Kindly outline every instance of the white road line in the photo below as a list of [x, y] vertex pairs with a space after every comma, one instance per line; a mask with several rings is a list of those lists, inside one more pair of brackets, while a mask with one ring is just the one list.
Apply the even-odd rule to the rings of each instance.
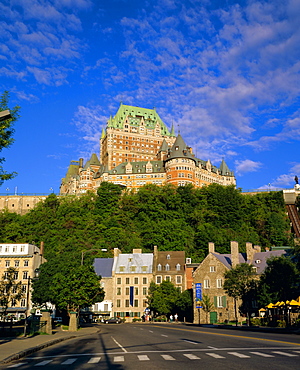
[[251, 357], [237, 352], [229, 352], [227, 353], [237, 357], [242, 358], [249, 358]]
[[201, 359], [199, 357], [193, 354], [183, 354], [184, 356], [192, 360], [196, 360]]
[[113, 337], [111, 337], [116, 344], [123, 350], [123, 352], [127, 353], [127, 351], [122, 345], [121, 347], [121, 343], [120, 345]]
[[175, 358], [169, 355], [161, 355], [162, 358], [166, 360], [175, 360]]
[[124, 362], [124, 356], [115, 356], [114, 358], [114, 362]]
[[151, 330], [148, 331], [151, 333], [153, 333], [153, 331]]
[[200, 343], [196, 342], [195, 342], [187, 340], [182, 340], [188, 343], [195, 344], [196, 345]]
[[166, 337], [168, 337], [168, 335], [161, 334], [161, 336]]
[[8, 366], [8, 368], [16, 368], [26, 364], [28, 363], [19, 363], [17, 364], [16, 364]]
[[292, 352], [299, 353], [300, 353], [300, 351], [294, 351]]
[[73, 363], [78, 359], [76, 358], [73, 358], [69, 359], [61, 363], [61, 365], [69, 365]]
[[34, 365], [35, 366], [43, 366], [47, 365], [47, 364], [52, 362], [54, 360], [46, 360], [44, 361], [43, 361]]
[[216, 347], [208, 346], [208, 348], [216, 350], [218, 349]]
[[289, 357], [297, 357], [298, 355], [285, 352], [277, 351], [272, 351], [272, 353], [273, 353]]
[[92, 357], [88, 362], [88, 363], [93, 364], [98, 363], [101, 359], [101, 357]]
[[274, 356], [269, 354], [258, 352], [249, 352], [252, 354], [264, 357], [274, 357]]
[[225, 357], [215, 353], [206, 353], [207, 355], [212, 357], [215, 358], [219, 359], [224, 358], [225, 358]]
[[139, 355], [137, 356], [140, 361], [145, 361], [150, 360], [148, 356], [146, 355]]

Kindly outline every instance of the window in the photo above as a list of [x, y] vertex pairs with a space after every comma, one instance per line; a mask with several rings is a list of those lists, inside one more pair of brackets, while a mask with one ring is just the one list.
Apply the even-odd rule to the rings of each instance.
[[169, 276], [165, 276], [165, 280], [170, 282], [171, 281], [171, 277]]
[[219, 296], [215, 297], [216, 299], [216, 306], [220, 308], [222, 307], [226, 307], [226, 296]]
[[26, 301], [23, 297], [23, 299], [21, 299], [20, 304], [21, 307], [25, 307], [26, 305]]
[[210, 280], [206, 279], [204, 281], [204, 288], [208, 289], [210, 286], [209, 281]]
[[170, 259], [170, 255], [168, 253], [167, 258], [168, 259]]
[[117, 284], [121, 284], [121, 278], [117, 278]]
[[143, 284], [147, 284], [147, 278], [145, 277], [143, 277]]
[[145, 298], [143, 301], [143, 307], [147, 307], [148, 306], [147, 301]]
[[126, 284], [130, 284], [130, 278], [126, 278]]
[[135, 287], [134, 292], [135, 295], [138, 295], [139, 294], [139, 290], [138, 287]]
[[131, 272], [136, 272], [136, 266], [131, 266], [130, 268]]
[[215, 266], [210, 266], [210, 272], [215, 272]]
[[28, 260], [24, 260], [24, 267], [28, 267], [29, 263], [29, 261]]
[[134, 280], [134, 284], [138, 284], [139, 282], [139, 281], [138, 277], [135, 277]]
[[23, 279], [28, 279], [28, 273], [29, 272], [25, 271], [23, 273]]
[[11, 305], [12, 307], [16, 306], [16, 299], [12, 299], [11, 301]]
[[147, 266], [142, 266], [142, 270], [143, 272], [147, 272]]
[[118, 287], [117, 290], [117, 295], [121, 295], [121, 288]]
[[126, 295], [129, 295], [130, 289], [129, 291], [129, 287], [126, 287], [125, 292]]
[[143, 295], [147, 295], [147, 287], [143, 287]]
[[130, 303], [129, 305], [129, 301], [127, 298], [125, 301], [125, 307], [129, 307]]
[[162, 267], [161, 263], [160, 265], [159, 263], [157, 266], [157, 271], [161, 271]]
[[5, 267], [9, 267], [10, 266], [10, 262], [11, 261], [7, 260], [5, 262]]
[[170, 265], [168, 264], [165, 265], [165, 270], [168, 271], [170, 270]]
[[19, 267], [20, 263], [20, 261], [18, 260], [13, 261], [15, 262], [15, 267]]
[[14, 279], [17, 280], [18, 278], [18, 272], [16, 272], [18, 271], [14, 272]]
[[134, 307], [138, 307], [139, 305], [138, 301], [136, 298], [134, 301]]
[[182, 276], [181, 275], [177, 275], [176, 278], [176, 284], [182, 284]]
[[22, 292], [25, 293], [27, 292], [27, 285], [22, 285]]
[[120, 266], [119, 268], [119, 272], [124, 272], [125, 266]]
[[178, 263], [176, 266], [176, 271], [180, 271], [181, 267], [182, 266]]
[[117, 307], [121, 307], [121, 300], [119, 299], [117, 299]]
[[218, 279], [217, 278], [216, 283], [217, 288], [222, 288], [222, 279]]
[[161, 284], [162, 281], [162, 277], [160, 276], [156, 276], [156, 284]]

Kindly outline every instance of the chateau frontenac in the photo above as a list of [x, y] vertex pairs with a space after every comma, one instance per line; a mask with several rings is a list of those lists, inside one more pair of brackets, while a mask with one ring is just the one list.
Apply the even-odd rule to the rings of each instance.
[[100, 140], [100, 158], [94, 153], [85, 164], [82, 158], [77, 161], [71, 161], [66, 176], [62, 180], [60, 188], [60, 194], [81, 194], [89, 190], [95, 191], [103, 181], [122, 185], [130, 189], [137, 189], [142, 186], [149, 183], [158, 185], [171, 184], [178, 186], [189, 184], [199, 187], [213, 183], [228, 185], [236, 184], [234, 173], [230, 170], [223, 159], [219, 167], [214, 166], [209, 160], [205, 161], [196, 157], [191, 147], [187, 146], [180, 134], [175, 136], [173, 124], [170, 131], [155, 110], [130, 106], [121, 104], [115, 116], [109, 118], [106, 127], [102, 132]]

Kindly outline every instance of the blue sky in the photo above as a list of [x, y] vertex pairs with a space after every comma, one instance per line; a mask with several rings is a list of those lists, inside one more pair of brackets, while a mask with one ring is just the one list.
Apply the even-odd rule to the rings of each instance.
[[15, 143], [0, 154], [6, 158], [4, 170], [18, 172], [18, 176], [0, 186], [0, 193], [49, 193], [51, 188], [56, 192], [71, 160], [76, 160], [80, 157], [88, 158], [92, 152], [99, 153], [99, 136], [109, 116], [115, 114], [121, 101], [125, 104], [155, 109], [169, 128], [173, 124], [200, 159], [219, 165], [223, 157], [230, 169], [235, 171], [238, 186], [244, 190], [263, 188], [291, 188], [294, 184], [294, 175], [300, 175], [299, 145], [300, 135], [300, 107], [299, 103], [300, 81], [300, 0], [245, 1], [217, 0], [138, 0], [2, 0], [0, 6], [0, 91], [9, 90], [11, 95], [11, 106], [21, 105], [21, 118], [15, 125]]

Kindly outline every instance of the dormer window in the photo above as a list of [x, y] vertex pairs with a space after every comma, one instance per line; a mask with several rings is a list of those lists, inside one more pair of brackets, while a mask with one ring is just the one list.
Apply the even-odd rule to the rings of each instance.
[[130, 270], [132, 271], [130, 272], [136, 272], [136, 266], [131, 266]]
[[176, 266], [176, 271], [180, 271], [181, 267], [182, 266], [178, 263]]
[[168, 253], [167, 258], [168, 259], [170, 259], [170, 255]]
[[157, 271], [161, 271], [162, 267], [161, 263], [160, 265], [159, 263], [157, 266]]
[[119, 268], [119, 272], [124, 272], [125, 266], [120, 266]]
[[170, 270], [170, 266], [171, 265], [167, 264], [165, 266], [165, 271], [169, 271]]
[[255, 261], [256, 264], [260, 264], [261, 263], [261, 259], [260, 261], [259, 259]]

